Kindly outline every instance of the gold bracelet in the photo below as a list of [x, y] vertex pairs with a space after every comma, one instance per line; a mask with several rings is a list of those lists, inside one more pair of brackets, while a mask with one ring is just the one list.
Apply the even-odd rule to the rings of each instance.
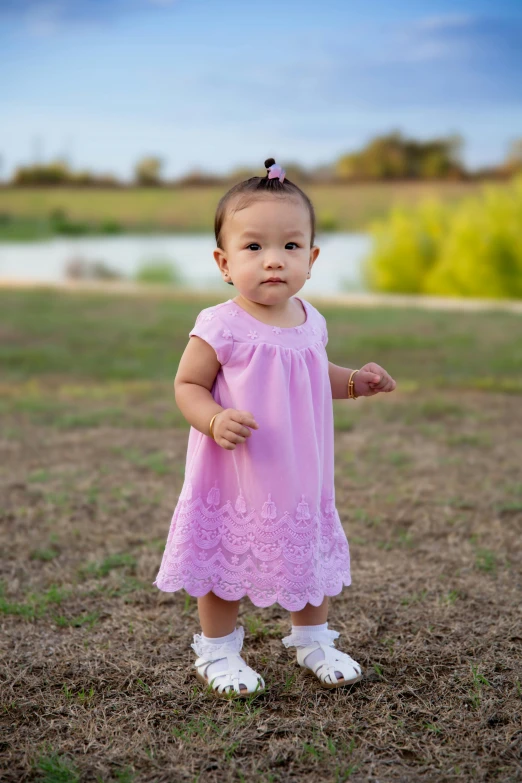
[[213, 431], [213, 427], [214, 421], [217, 416], [222, 411], [220, 411], [213, 416], [210, 422], [209, 428], [210, 436], [211, 437], [215, 440], [214, 434]]
[[358, 368], [351, 373], [348, 384], [348, 399], [358, 399], [358, 395], [355, 394], [354, 387], [354, 383], [353, 379], [356, 373], [360, 372], [359, 371]]

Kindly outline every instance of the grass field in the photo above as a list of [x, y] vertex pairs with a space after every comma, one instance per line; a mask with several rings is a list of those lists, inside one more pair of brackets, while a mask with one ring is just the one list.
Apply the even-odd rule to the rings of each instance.
[[[126, 190], [51, 188], [15, 188], [0, 189], [0, 239], [38, 239], [58, 233], [114, 233], [120, 231], [167, 231], [212, 232], [215, 207], [226, 188], [209, 187], [178, 189], [132, 189]], [[483, 186], [477, 183], [422, 182], [418, 183], [382, 183], [347, 186], [315, 186], [305, 187], [316, 207], [318, 226], [321, 230], [363, 231], [371, 220], [385, 216], [393, 205], [399, 202], [414, 204], [426, 196], [436, 196], [449, 203], [457, 202], [465, 196], [480, 190]], [[65, 216], [56, 217], [56, 210], [63, 212]]]
[[342, 633], [336, 645], [362, 663], [366, 678], [354, 686], [329, 692], [303, 673], [279, 639], [290, 630], [289, 615], [277, 605], [261, 610], [244, 600], [238, 622], [246, 627], [244, 658], [266, 678], [268, 693], [243, 701], [217, 701], [193, 677], [192, 635], [199, 630], [196, 599], [183, 593], [163, 594], [152, 587], [183, 478], [188, 429], [173, 401], [172, 379], [198, 311], [213, 302], [42, 291], [0, 291], [0, 481], [2, 501], [0, 596], [0, 777], [5, 781], [137, 783], [259, 781], [340, 783], [344, 781], [521, 781], [522, 705], [520, 598], [522, 551], [522, 317], [503, 313], [445, 313], [416, 310], [321, 308], [329, 325], [329, 360], [351, 367], [373, 360], [387, 367], [398, 383], [395, 394], [352, 402], [336, 400], [336, 504], [351, 547], [353, 584], [330, 601], [329, 625]]

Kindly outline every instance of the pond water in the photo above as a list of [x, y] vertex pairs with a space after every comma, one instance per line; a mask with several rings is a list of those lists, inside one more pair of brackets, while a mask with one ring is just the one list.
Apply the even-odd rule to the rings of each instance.
[[[113, 237], [58, 238], [40, 242], [0, 242], [0, 279], [31, 280], [42, 282], [57, 282], [64, 279], [64, 269], [73, 260], [103, 263], [126, 278], [132, 278], [142, 264], [153, 261], [167, 261], [173, 265], [187, 288], [201, 290], [222, 289], [224, 284], [212, 255], [215, 245], [213, 234], [203, 235], [129, 235]], [[306, 293], [321, 295], [335, 294], [345, 291], [364, 291], [364, 286], [361, 279], [361, 265], [371, 246], [371, 239], [364, 234], [332, 233], [316, 237], [321, 252], [312, 270], [312, 276], [306, 283]]]

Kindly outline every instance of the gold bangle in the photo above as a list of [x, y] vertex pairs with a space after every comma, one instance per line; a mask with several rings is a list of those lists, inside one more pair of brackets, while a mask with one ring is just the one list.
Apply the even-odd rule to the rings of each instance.
[[215, 440], [214, 434], [213, 431], [213, 427], [214, 421], [217, 416], [220, 412], [218, 412], [211, 419], [209, 427], [210, 437]]
[[348, 399], [358, 399], [358, 395], [355, 394], [354, 387], [354, 383], [353, 379], [356, 373], [360, 372], [359, 371], [358, 368], [351, 373], [348, 384]]

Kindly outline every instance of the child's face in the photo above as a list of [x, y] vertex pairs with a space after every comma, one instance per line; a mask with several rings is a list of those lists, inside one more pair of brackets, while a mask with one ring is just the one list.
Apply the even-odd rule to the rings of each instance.
[[[223, 249], [217, 248], [214, 252], [214, 257], [223, 275], [228, 272], [227, 282], [231, 279], [238, 292], [248, 299], [266, 305], [281, 304], [302, 288], [309, 272], [319, 253], [319, 247], [310, 247], [311, 233], [310, 217], [306, 206], [299, 198], [293, 199], [269, 196], [256, 199], [244, 209], [227, 214], [222, 231]], [[265, 282], [272, 277], [279, 277], [283, 282], [278, 283]]]

